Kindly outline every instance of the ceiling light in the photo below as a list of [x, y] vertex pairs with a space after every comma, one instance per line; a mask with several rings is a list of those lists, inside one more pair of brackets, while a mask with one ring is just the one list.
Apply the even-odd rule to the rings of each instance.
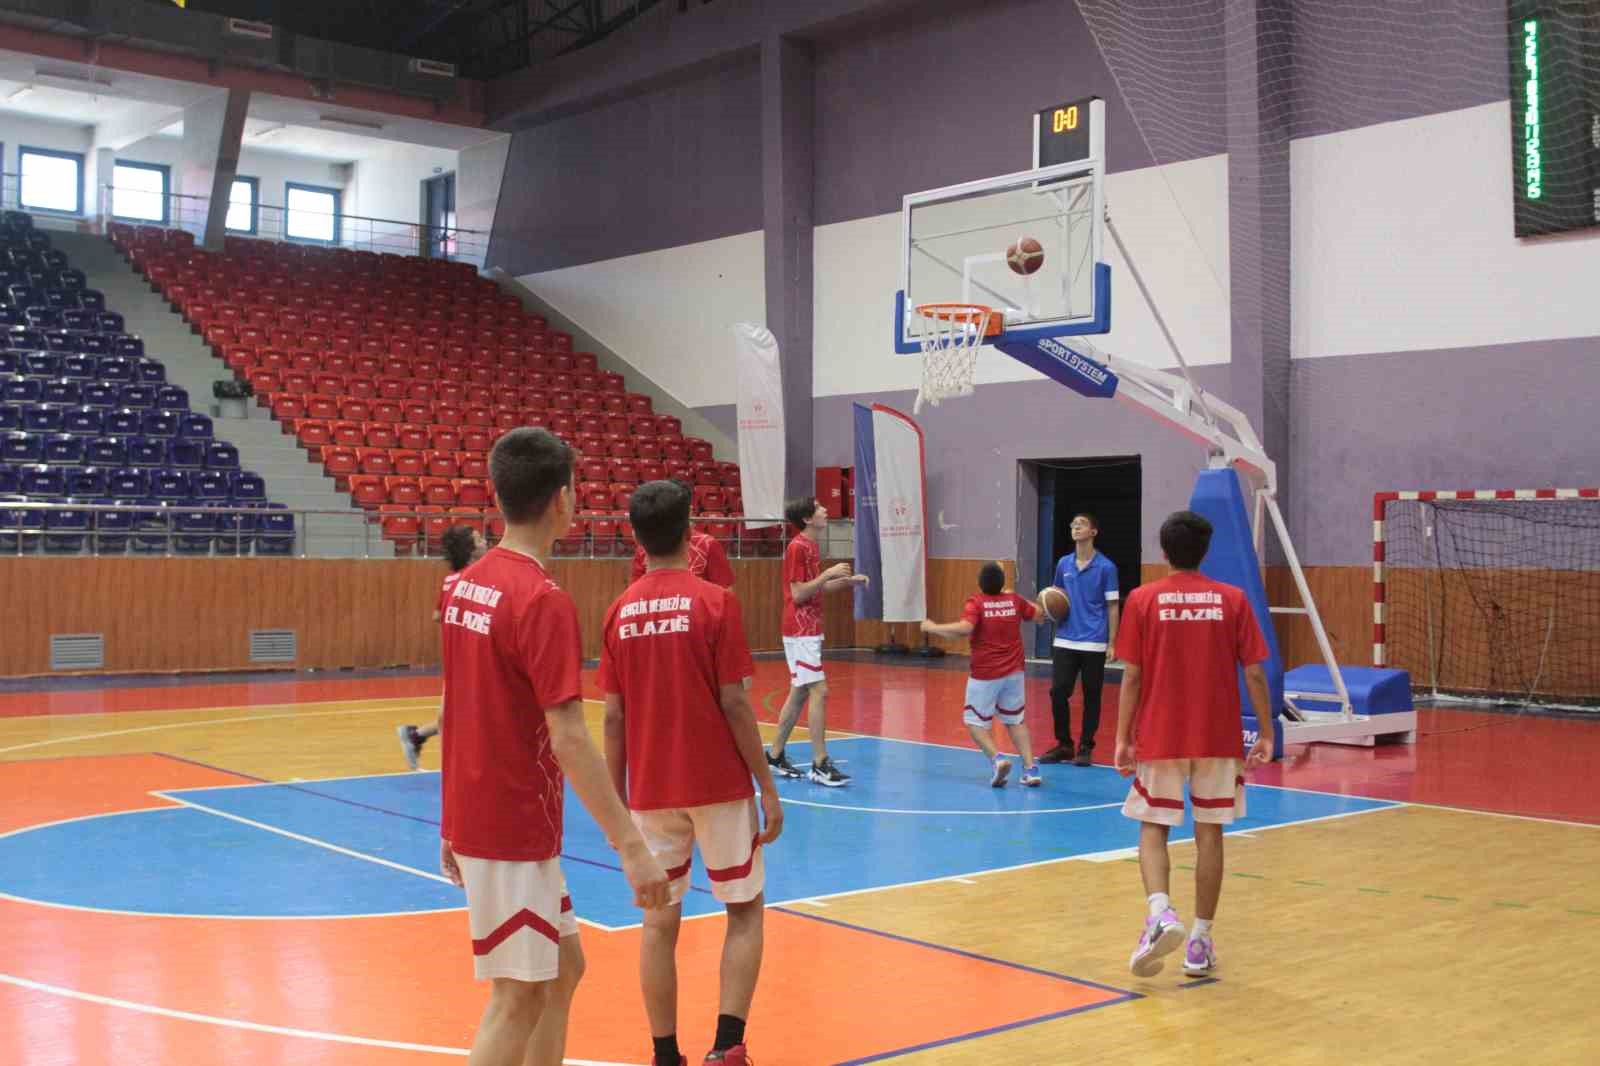
[[250, 139], [255, 140], [265, 139], [278, 133], [287, 128], [287, 124], [279, 124], [261, 129], [250, 135]]
[[342, 127], [368, 133], [381, 131], [385, 128], [383, 123], [344, 118], [337, 116], [321, 115], [318, 119], [318, 123], [332, 127]]

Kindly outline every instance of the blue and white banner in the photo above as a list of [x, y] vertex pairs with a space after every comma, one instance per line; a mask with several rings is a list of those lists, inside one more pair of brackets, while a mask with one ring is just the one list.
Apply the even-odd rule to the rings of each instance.
[[926, 617], [926, 521], [923, 431], [909, 416], [882, 405], [855, 405], [854, 410], [855, 432], [855, 571], [871, 578], [867, 587], [856, 586], [854, 610], [856, 619], [878, 619], [889, 622], [919, 622]]

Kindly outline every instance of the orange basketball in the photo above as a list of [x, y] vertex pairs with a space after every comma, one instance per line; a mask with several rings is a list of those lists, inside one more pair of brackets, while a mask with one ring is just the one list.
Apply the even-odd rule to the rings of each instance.
[[1030, 237], [1023, 237], [1006, 249], [1006, 261], [1012, 271], [1021, 275], [1029, 275], [1041, 268], [1044, 261], [1044, 254], [1041, 243]]
[[1046, 612], [1054, 622], [1060, 623], [1067, 618], [1070, 607], [1069, 599], [1066, 593], [1058, 587], [1050, 586], [1043, 590], [1041, 597]]

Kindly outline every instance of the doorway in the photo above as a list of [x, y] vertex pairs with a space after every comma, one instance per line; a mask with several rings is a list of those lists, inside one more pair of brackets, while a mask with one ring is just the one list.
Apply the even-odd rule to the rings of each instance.
[[451, 172], [426, 179], [422, 183], [424, 227], [423, 254], [428, 258], [451, 259], [457, 252], [455, 174]]
[[[1035, 576], [1039, 589], [1053, 582], [1056, 561], [1074, 550], [1069, 527], [1074, 516], [1086, 512], [1094, 515], [1098, 525], [1097, 549], [1117, 566], [1121, 596], [1125, 598], [1139, 584], [1142, 564], [1141, 461], [1137, 456], [1021, 460], [1025, 472], [1020, 484], [1037, 487]], [[1049, 626], [1035, 627], [1035, 658], [1050, 659], [1052, 635]]]

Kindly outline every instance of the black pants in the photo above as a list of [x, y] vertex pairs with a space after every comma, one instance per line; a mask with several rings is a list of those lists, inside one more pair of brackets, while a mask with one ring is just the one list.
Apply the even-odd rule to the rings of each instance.
[[1069, 699], [1081, 673], [1083, 684], [1083, 716], [1080, 737], [1084, 747], [1093, 748], [1100, 721], [1102, 694], [1107, 653], [1103, 651], [1082, 651], [1054, 646], [1051, 698], [1054, 729], [1057, 745], [1068, 751], [1074, 750], [1073, 746]]

